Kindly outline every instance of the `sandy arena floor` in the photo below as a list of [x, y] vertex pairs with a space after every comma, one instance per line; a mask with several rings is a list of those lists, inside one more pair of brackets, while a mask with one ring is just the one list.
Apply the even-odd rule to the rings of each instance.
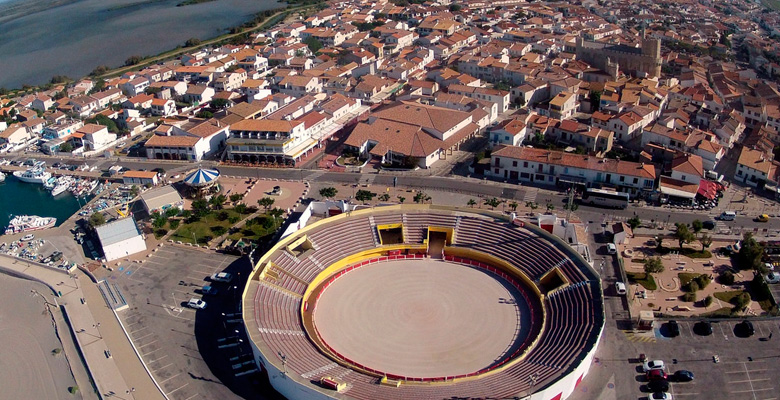
[[322, 295], [316, 307], [314, 319], [321, 336], [332, 348], [353, 361], [387, 373], [411, 377], [439, 377], [472, 373], [488, 367], [508, 353], [512, 353], [528, 334], [530, 323], [529, 306], [518, 291], [488, 272], [461, 265], [434, 260], [405, 260], [386, 262], [362, 267], [343, 276], [330, 285]]

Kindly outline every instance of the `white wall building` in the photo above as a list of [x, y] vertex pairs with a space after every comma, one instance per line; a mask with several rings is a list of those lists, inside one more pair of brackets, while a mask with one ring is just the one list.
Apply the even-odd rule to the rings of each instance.
[[136, 222], [132, 216], [126, 218], [111, 222], [96, 228], [97, 233], [103, 252], [106, 261], [112, 261], [120, 258], [129, 256], [146, 250], [146, 245], [142, 234], [137, 227]]

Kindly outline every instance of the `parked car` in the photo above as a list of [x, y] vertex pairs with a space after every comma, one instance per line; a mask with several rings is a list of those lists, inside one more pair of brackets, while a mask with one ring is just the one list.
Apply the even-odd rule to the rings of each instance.
[[218, 293], [218, 289], [217, 289], [214, 287], [209, 285], [205, 285], [201, 290], [201, 292], [205, 295], [215, 295]]
[[710, 230], [714, 229], [716, 225], [714, 221], [710, 220], [707, 220], [703, 222], [703, 228], [706, 229]]
[[773, 284], [780, 283], [780, 273], [775, 272], [771, 272], [765, 276], [765, 279], [767, 283], [771, 283]]
[[616, 282], [615, 285], [616, 293], [619, 295], [626, 295], [627, 292], [625, 283], [621, 282]]
[[233, 275], [231, 273], [223, 272], [219, 272], [221, 273], [216, 273], [211, 276], [211, 280], [215, 282], [220, 282], [229, 283], [233, 280]]
[[661, 360], [652, 360], [650, 361], [645, 361], [643, 364], [643, 371], [646, 372], [653, 370], [663, 370], [665, 369], [665, 365], [663, 361]]
[[661, 369], [653, 369], [646, 372], [646, 377], [649, 381], [660, 380], [666, 380], [669, 378], [668, 377], [665, 371]]
[[754, 221], [759, 222], [768, 222], [770, 219], [769, 215], [765, 214], [762, 214], [757, 217], [756, 217]]
[[685, 370], [678, 370], [672, 375], [673, 379], [677, 382], [688, 382], [694, 380], [694, 375], [692, 372]]
[[668, 335], [671, 337], [676, 337], [680, 335], [680, 330], [679, 325], [676, 321], [672, 320], [666, 324]]
[[195, 298], [191, 298], [188, 302], [187, 305], [192, 308], [201, 310], [205, 309], [207, 305], [206, 302], [200, 299]]
[[668, 392], [670, 388], [670, 385], [668, 381], [664, 380], [654, 380], [649, 382], [647, 386], [649, 390], [650, 391], [654, 393], [659, 393]]
[[608, 255], [609, 254], [617, 254], [617, 249], [614, 243], [608, 243], [606, 246]]
[[649, 400], [672, 400], [672, 395], [668, 393], [664, 392], [655, 392], [657, 393], [653, 393], [647, 397], [648, 399]]

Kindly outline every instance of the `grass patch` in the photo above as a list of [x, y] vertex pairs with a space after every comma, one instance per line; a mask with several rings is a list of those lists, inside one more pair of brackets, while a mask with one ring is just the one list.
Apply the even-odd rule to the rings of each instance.
[[[268, 236], [273, 234], [282, 223], [282, 219], [278, 218], [274, 223], [273, 218], [265, 216], [260, 216], [255, 218], [259, 222], [244, 225], [241, 229], [236, 232], [229, 235], [227, 239], [236, 240], [245, 238], [256, 241], [259, 241]], [[272, 222], [270, 224], [263, 224], [261, 221], [266, 218]]]
[[[214, 230], [219, 231], [220, 227], [227, 230], [233, 225], [229, 220], [232, 217], [236, 217], [241, 218], [241, 215], [233, 209], [226, 209], [222, 210], [214, 211], [199, 219], [190, 221], [181, 225], [169, 238], [172, 240], [195, 244], [206, 244], [215, 237], [218, 237]], [[219, 217], [222, 212], [226, 213], [227, 217], [223, 220]]]
[[773, 313], [771, 312], [776, 312], [776, 309], [771, 299], [766, 299], [768, 300], [764, 300], [758, 301], [758, 302], [760, 306], [763, 311]]
[[704, 317], [710, 317], [714, 318], [721, 317], [728, 317], [732, 316], [732, 308], [728, 307], [724, 307], [701, 315]]
[[722, 301], [732, 304], [732, 300], [739, 295], [745, 291], [742, 290], [733, 290], [735, 291], [717, 292], [714, 293], [714, 297]]
[[648, 290], [657, 290], [657, 285], [652, 274], [627, 272], [627, 276], [630, 283], [635, 283], [639, 284]]

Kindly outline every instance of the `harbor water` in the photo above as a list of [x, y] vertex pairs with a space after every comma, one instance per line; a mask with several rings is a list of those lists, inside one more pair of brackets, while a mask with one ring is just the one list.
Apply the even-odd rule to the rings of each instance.
[[21, 182], [8, 173], [4, 183], [0, 183], [0, 227], [4, 230], [13, 215], [37, 215], [43, 217], [57, 217], [57, 227], [79, 210], [81, 205], [85, 205], [85, 199], [78, 199], [68, 192], [63, 193], [56, 197], [52, 197], [50, 191], [45, 189], [43, 185]]

